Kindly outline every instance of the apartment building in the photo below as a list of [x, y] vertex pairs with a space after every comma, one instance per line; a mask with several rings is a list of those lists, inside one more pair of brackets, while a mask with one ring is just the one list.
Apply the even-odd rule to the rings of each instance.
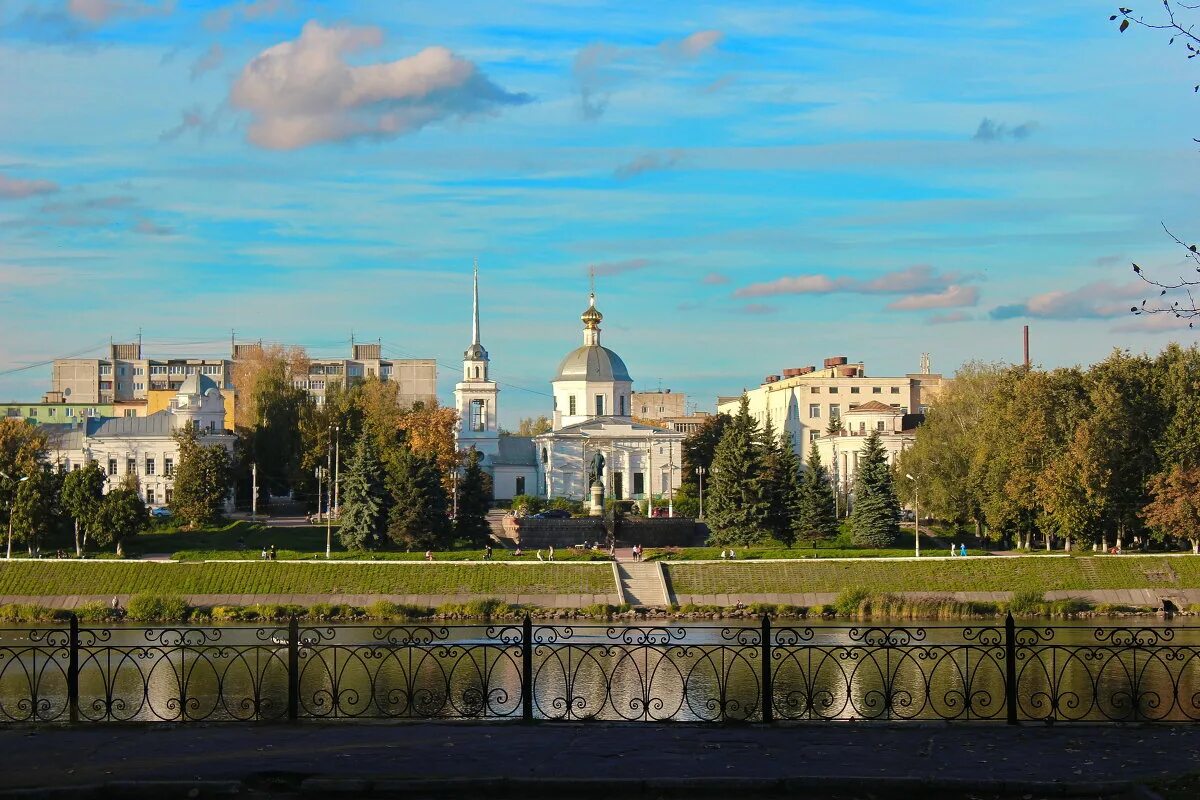
[[[141, 343], [111, 344], [106, 358], [90, 359], [78, 358], [58, 359], [53, 362], [51, 394], [59, 394], [66, 403], [120, 405], [116, 415], [125, 416], [125, 409], [140, 410], [149, 399], [150, 391], [161, 391], [176, 395], [187, 377], [194, 375], [207, 375], [222, 390], [233, 390], [233, 361], [226, 359], [200, 359], [196, 358], [150, 359], [143, 357]], [[142, 411], [128, 416], [143, 416], [147, 411]]]
[[366, 344], [352, 343], [350, 358], [314, 358], [309, 360], [306, 375], [293, 375], [294, 385], [307, 391], [319, 405], [323, 403], [328, 389], [335, 385], [344, 388], [356, 381], [374, 377], [399, 384], [398, 401], [402, 407], [410, 407], [418, 402], [433, 406], [437, 398], [437, 364], [435, 359], [383, 359], [379, 343]]
[[668, 389], [658, 391], [632, 392], [630, 400], [632, 415], [640, 420], [649, 422], [658, 421], [664, 421], [674, 418], [684, 417], [687, 413], [687, 395], [683, 393], [675, 393]]
[[[941, 375], [930, 371], [928, 355], [922, 355], [920, 372], [892, 377], [869, 376], [864, 362], [850, 362], [844, 355], [826, 358], [821, 369], [811, 366], [784, 369], [778, 374], [767, 375], [760, 387], [746, 391], [751, 415], [762, 425], [769, 418], [777, 431], [785, 431], [790, 435], [794, 449], [802, 455], [806, 454], [810, 443], [821, 437], [830, 426], [830, 419], [841, 419], [842, 415], [868, 403], [879, 403], [901, 417], [924, 413], [928, 406], [950, 381]], [[731, 414], [738, 413], [740, 396], [718, 397], [718, 411]]]

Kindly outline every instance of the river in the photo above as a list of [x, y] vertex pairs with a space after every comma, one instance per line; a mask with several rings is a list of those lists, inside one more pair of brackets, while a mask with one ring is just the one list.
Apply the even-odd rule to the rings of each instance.
[[[430, 624], [223, 626], [81, 626], [74, 649], [66, 628], [36, 627], [0, 630], [0, 721], [61, 721], [71, 718], [70, 675], [76, 658], [78, 701], [73, 710], [81, 721], [155, 721], [368, 718], [507, 718], [711, 721], [906, 719], [1007, 720], [1011, 693], [1020, 720], [1181, 721], [1200, 719], [1200, 629], [1180, 620], [1144, 619], [1019, 625], [1009, 634], [1002, 623], [958, 624], [874, 621], [851, 625], [829, 622], [773, 623], [766, 637], [759, 622], [741, 621], [643, 625], [551, 624]], [[533, 677], [523, 697], [526, 671]]]

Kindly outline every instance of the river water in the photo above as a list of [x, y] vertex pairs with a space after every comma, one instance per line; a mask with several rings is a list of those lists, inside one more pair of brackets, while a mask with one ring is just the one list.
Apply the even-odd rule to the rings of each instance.
[[[1009, 670], [1015, 677], [1017, 718], [1024, 720], [1200, 721], [1200, 627], [1148, 618], [1116, 624], [1019, 625], [1010, 640], [1003, 625], [872, 621], [855, 625], [775, 622], [765, 637], [759, 622], [677, 623], [650, 625], [533, 625], [528, 646], [521, 623], [463, 624], [301, 625], [294, 634], [287, 626], [81, 626], [77, 648], [80, 720], [110, 721], [287, 719], [291, 709], [298, 718], [520, 718], [528, 710], [534, 718], [675, 721], [762, 721], [766, 695], [770, 717], [777, 720], [924, 719], [1007, 720]], [[37, 627], [0, 630], [0, 721], [69, 720], [70, 635], [64, 628]], [[525, 672], [533, 676], [527, 702], [522, 695]]]

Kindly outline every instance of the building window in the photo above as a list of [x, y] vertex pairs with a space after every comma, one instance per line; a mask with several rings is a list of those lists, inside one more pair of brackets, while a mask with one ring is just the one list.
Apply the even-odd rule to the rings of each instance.
[[925, 415], [928, 411], [928, 406], [922, 403], [919, 407], [919, 413]]
[[619, 500], [624, 499], [623, 494], [623, 473], [619, 471], [614, 471], [612, 474], [613, 492], [613, 498]]
[[831, 404], [829, 411], [829, 415], [831, 419], [836, 419], [840, 417], [840, 404]]
[[[866, 422], [859, 422], [859, 433], [862, 434], [866, 432]], [[857, 459], [857, 452], [856, 454], [855, 453]]]
[[469, 429], [472, 431], [484, 431], [486, 422], [485, 415], [485, 401], [481, 399], [475, 399], [470, 402], [469, 421]]
[[173, 495], [173, 491], [171, 487], [166, 487], [164, 491], [164, 502], [169, 505], [171, 503]]
[[525, 476], [516, 476], [515, 481], [515, 495], [525, 495]]
[[812, 419], [820, 418], [820, 405], [815, 403], [809, 405], [809, 418], [814, 418]]
[[572, 394], [568, 399], [569, 415], [572, 416], [576, 415], [576, 397]]
[[894, 386], [890, 388], [890, 393], [895, 394], [899, 394], [900, 392], [900, 387], [899, 387]]
[[150, 375], [162, 375], [167, 373], [167, 366], [150, 366]]
[[124, 416], [128, 418], [136, 417], [136, 409], [130, 408], [126, 408], [128, 409], [124, 409]]
[[595, 413], [598, 417], [604, 415], [605, 404], [603, 395], [595, 395]]
[[144, 383], [138, 382], [134, 382], [134, 391], [144, 391], [145, 388]]
[[548, 463], [548, 449], [543, 446], [541, 453], [541, 459], [543, 464]]
[[147, 504], [155, 504], [155, 492], [153, 488], [147, 488], [146, 493], [146, 500], [145, 500]]
[[117, 459], [111, 457], [108, 461], [108, 465], [107, 474], [111, 476], [117, 476]]
[[145, 475], [150, 476], [155, 474], [156, 464], [154, 457], [147, 457], [145, 461]]
[[136, 460], [133, 458], [127, 458], [126, 473], [131, 475], [136, 474]]
[[126, 369], [124, 366], [120, 366], [118, 370], [118, 376], [122, 376], [126, 375]]
[[876, 429], [881, 432], [885, 430], [885, 425], [884, 421], [880, 420], [881, 421], [877, 421]]
[[820, 392], [820, 387], [815, 386], [810, 388], [810, 393], [815, 394], [819, 394]]
[[635, 496], [644, 494], [645, 490], [645, 477], [643, 472], [635, 472], [633, 475], [633, 493]]
[[838, 387], [834, 386], [833, 387], [829, 387], [829, 393], [832, 394], [837, 394], [839, 391]]
[[36, 408], [31, 407], [29, 410], [29, 416], [35, 418], [38, 416], [38, 409]]
[[647, 406], [643, 405], [641, 408], [641, 412], [644, 416], [647, 412]]
[[99, 370], [99, 375], [111, 375], [111, 365], [100, 365]]
[[872, 387], [872, 393], [875, 394], [881, 394], [882, 392], [882, 387]]
[[133, 371], [133, 375], [140, 376], [144, 375], [144, 368], [140, 367], [135, 367]]
[[817, 430], [814, 429], [809, 431], [810, 442], [815, 442], [818, 438], [821, 433]]
[[47, 408], [48, 416], [51, 417], [55, 417], [56, 415], [56, 409], [54, 408], [49, 408], [48, 410]]
[[860, 388], [858, 387], [851, 387], [850, 389], [850, 393], [855, 394], [861, 393], [860, 392]]
[[164, 475], [167, 477], [173, 477], [174, 465], [173, 458], [167, 457], [164, 460]]

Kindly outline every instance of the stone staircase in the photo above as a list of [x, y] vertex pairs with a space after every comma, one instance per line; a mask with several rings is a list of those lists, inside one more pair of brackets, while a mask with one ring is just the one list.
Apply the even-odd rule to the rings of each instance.
[[1088, 557], [1083, 557], [1078, 559], [1080, 570], [1083, 575], [1089, 584], [1089, 588], [1094, 589], [1099, 586], [1099, 577], [1096, 567], [1094, 558]]
[[665, 608], [669, 606], [669, 600], [665, 597], [658, 564], [651, 562], [637, 562], [623, 561], [616, 564], [625, 602], [634, 607], [654, 607]]
[[491, 534], [494, 540], [502, 544], [506, 541], [503, 536], [503, 520], [508, 512], [502, 509], [491, 509], [487, 512], [486, 519], [491, 530]]

